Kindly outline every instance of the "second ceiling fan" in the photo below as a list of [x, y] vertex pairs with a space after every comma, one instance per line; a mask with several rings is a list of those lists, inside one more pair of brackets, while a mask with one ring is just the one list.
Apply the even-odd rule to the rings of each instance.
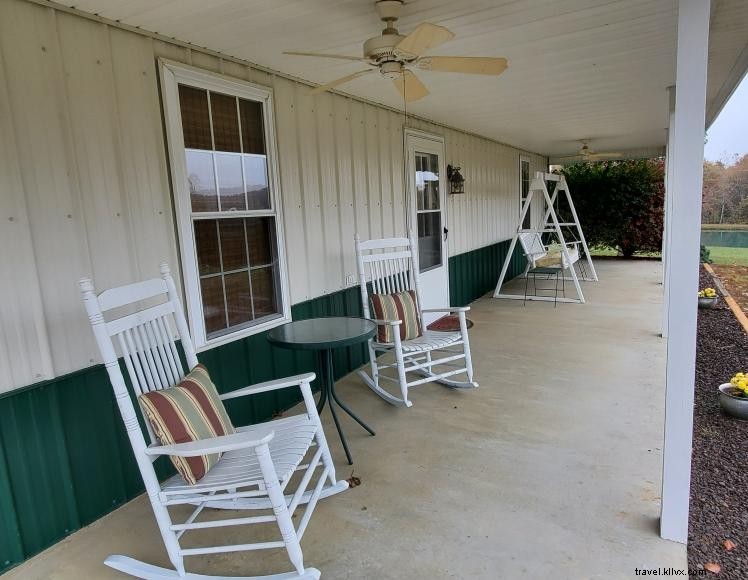
[[315, 88], [309, 94], [316, 94], [326, 91], [365, 75], [378, 71], [386, 78], [391, 80], [406, 102], [416, 101], [428, 95], [429, 91], [413, 72], [412, 67], [439, 72], [450, 72], [486, 75], [499, 75], [507, 69], [508, 64], [506, 58], [477, 57], [427, 56], [425, 52], [452, 39], [455, 35], [444, 27], [428, 23], [422, 23], [408, 35], [401, 35], [394, 26], [399, 17], [403, 3], [403, 0], [381, 0], [376, 3], [376, 9], [381, 20], [385, 22], [386, 26], [382, 33], [365, 41], [363, 47], [363, 57], [290, 51], [283, 54], [317, 57], [366, 62], [370, 68], [358, 71]]
[[556, 156], [555, 159], [577, 159], [581, 157], [583, 161], [596, 161], [617, 159], [621, 157], [623, 153], [617, 152], [595, 152], [589, 145], [589, 139], [584, 139], [579, 141], [581, 145], [580, 149], [576, 153], [568, 155]]

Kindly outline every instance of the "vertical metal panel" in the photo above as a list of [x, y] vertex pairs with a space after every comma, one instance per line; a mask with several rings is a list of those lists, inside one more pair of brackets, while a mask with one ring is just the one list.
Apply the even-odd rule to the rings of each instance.
[[[0, 212], [3, 222], [0, 232], [0, 272], [13, 273], [16, 284], [0, 284], [0, 391], [3, 385], [23, 384], [31, 376], [38, 380], [52, 377], [53, 370], [42, 306], [42, 301], [36, 269], [31, 232], [9, 103], [9, 92], [4, 67], [0, 59]], [[28, 357], [28, 352], [37, 353], [36, 358]]]
[[[345, 288], [347, 276], [355, 274], [352, 234], [366, 238], [404, 234], [407, 210], [403, 186], [402, 134], [403, 114], [330, 93], [309, 98], [306, 86], [193, 49], [189, 49], [18, 0], [0, 3], [0, 49], [4, 68], [0, 73], [0, 94], [7, 96], [0, 134], [1, 188], [14, 194], [3, 198], [3, 210], [17, 217], [0, 235], [16, 251], [3, 253], [2, 268], [16, 274], [4, 282], [0, 296], [0, 363], [0, 392], [86, 367], [99, 360], [74, 284], [79, 277], [92, 274], [101, 288], [154, 274], [160, 261], [177, 264], [177, 249], [155, 64], [159, 56], [274, 87], [277, 132], [291, 299], [293, 304]], [[445, 137], [448, 162], [464, 167], [467, 194], [449, 197], [447, 210], [450, 230], [449, 253], [452, 257], [510, 237], [518, 212], [518, 149], [419, 119], [409, 119], [410, 125]], [[544, 169], [542, 157], [532, 155], [532, 171]]]
[[[11, 284], [17, 294], [32, 293], [39, 287], [43, 304], [30, 302], [21, 306], [18, 311], [27, 319], [43, 318], [48, 337], [37, 337], [47, 342], [40, 352], [51, 351], [53, 360], [52, 373], [58, 374], [61, 368], [71, 368], [69, 351], [81, 344], [83, 323], [76, 326], [72, 314], [76, 290], [73, 284], [67, 284], [67, 268], [80, 273], [88, 271], [88, 251], [83, 234], [85, 228], [77, 195], [78, 185], [77, 170], [71, 159], [72, 142], [68, 120], [63, 71], [54, 12], [23, 2], [0, 2], [0, 43], [5, 71], [6, 91], [15, 135], [15, 146], [32, 241], [33, 257], [28, 255], [28, 262], [16, 268], [14, 277], [4, 277], [3, 284]], [[0, 391], [48, 378], [44, 372], [29, 372], [40, 367], [38, 352], [30, 349], [12, 361], [14, 383], [0, 385]], [[29, 283], [28, 271], [35, 271], [39, 283], [29, 288], [24, 286]], [[75, 364], [85, 367], [89, 359], [79, 353]], [[30, 324], [25, 332], [33, 332]]]
[[308, 265], [306, 261], [305, 228], [302, 206], [302, 180], [300, 162], [300, 157], [298, 152], [299, 140], [295, 92], [294, 84], [284, 79], [277, 79], [275, 83], [275, 101], [278, 149], [280, 176], [282, 192], [281, 198], [285, 223], [287, 260], [289, 271], [289, 284], [292, 302], [299, 302], [309, 298]]

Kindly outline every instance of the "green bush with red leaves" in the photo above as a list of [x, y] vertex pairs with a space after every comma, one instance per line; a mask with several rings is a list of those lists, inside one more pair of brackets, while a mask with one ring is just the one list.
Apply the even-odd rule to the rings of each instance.
[[[664, 209], [664, 161], [660, 159], [647, 160], [631, 160], [581, 163], [566, 167], [561, 171], [566, 177], [585, 236], [589, 246], [605, 246], [618, 249], [623, 256], [628, 257], [639, 251], [660, 252], [662, 244]], [[571, 221], [564, 203], [560, 206], [562, 221]]]

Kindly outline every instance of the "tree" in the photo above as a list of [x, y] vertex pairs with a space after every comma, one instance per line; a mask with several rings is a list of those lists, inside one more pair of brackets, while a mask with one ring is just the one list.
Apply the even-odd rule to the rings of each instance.
[[[607, 246], [619, 249], [624, 256], [629, 257], [637, 251], [661, 251], [664, 211], [664, 161], [660, 159], [650, 160], [636, 160], [614, 161], [575, 164], [563, 169], [589, 246]], [[562, 221], [570, 221], [568, 216], [564, 216]]]
[[715, 224], [730, 223], [746, 223], [748, 219], [747, 212], [748, 200], [748, 154], [739, 158], [735, 156], [727, 162], [720, 161], [714, 162], [704, 161], [704, 177], [702, 197], [702, 222]]

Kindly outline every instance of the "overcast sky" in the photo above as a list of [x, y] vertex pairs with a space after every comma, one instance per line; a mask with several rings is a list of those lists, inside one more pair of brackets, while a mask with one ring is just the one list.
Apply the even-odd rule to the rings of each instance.
[[704, 155], [707, 160], [714, 161], [731, 161], [734, 154], [742, 155], [748, 153], [748, 74], [733, 94], [707, 133], [707, 140]]

